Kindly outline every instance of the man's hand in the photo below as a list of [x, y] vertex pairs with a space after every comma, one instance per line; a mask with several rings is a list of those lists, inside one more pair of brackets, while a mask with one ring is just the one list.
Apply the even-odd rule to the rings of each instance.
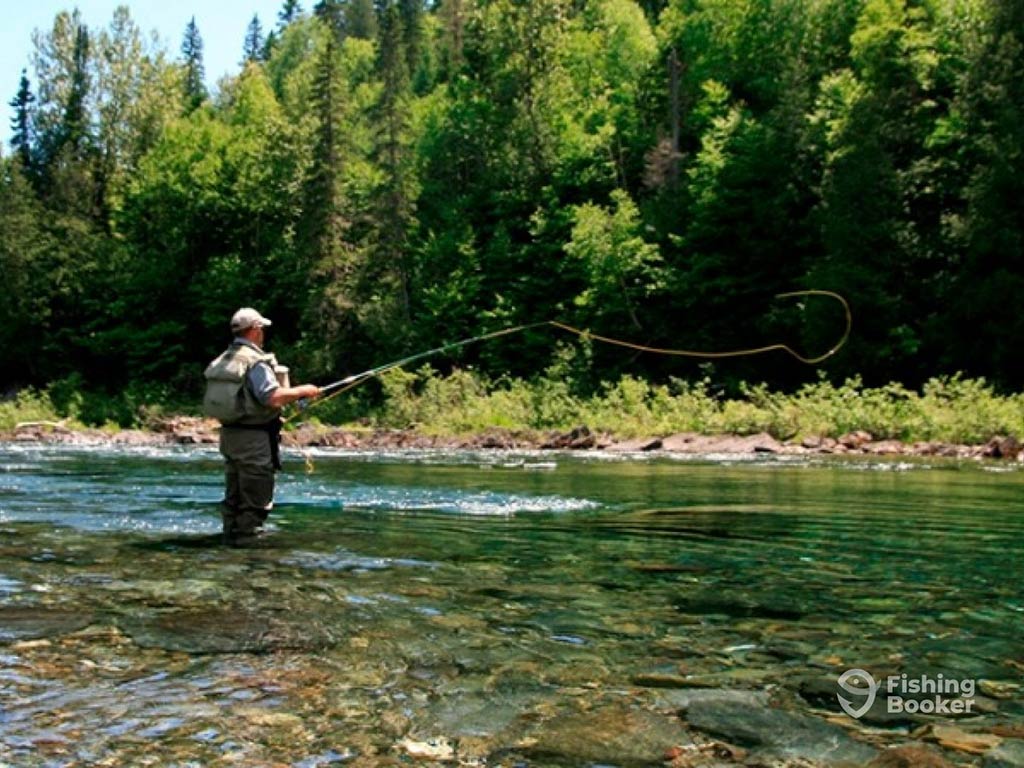
[[307, 384], [294, 388], [302, 394], [299, 395], [300, 399], [317, 399], [320, 395], [320, 388], [315, 385]]

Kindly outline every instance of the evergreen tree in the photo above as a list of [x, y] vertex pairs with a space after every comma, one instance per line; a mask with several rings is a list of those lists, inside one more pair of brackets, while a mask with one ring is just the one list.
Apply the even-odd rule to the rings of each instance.
[[406, 60], [406, 68], [410, 79], [414, 78], [420, 66], [423, 42], [423, 0], [398, 0], [402, 30], [401, 42], [404, 48]]
[[262, 30], [262, 26], [257, 15], [255, 13], [247, 28], [243, 51], [243, 64], [253, 62], [258, 62], [262, 61], [265, 48], [265, 42]]
[[208, 95], [205, 85], [205, 73], [203, 59], [203, 43], [194, 15], [186, 28], [181, 49], [185, 73], [183, 85], [184, 89], [185, 109], [187, 113], [195, 110], [207, 99]]
[[442, 24], [442, 39], [441, 46], [442, 66], [446, 75], [449, 79], [462, 68], [464, 58], [463, 51], [467, 18], [466, 0], [441, 0], [437, 12]]
[[299, 0], [286, 0], [278, 14], [279, 29], [282, 30], [301, 16], [302, 12], [302, 8]]
[[346, 5], [344, 5], [338, 0], [319, 0], [316, 4], [313, 9], [314, 16], [319, 19], [330, 29], [339, 41], [346, 33]]
[[823, 78], [818, 108], [812, 118], [828, 136], [817, 216], [824, 250], [809, 268], [809, 283], [841, 289], [854, 305], [862, 308], [857, 337], [852, 339], [846, 360], [833, 363], [837, 371], [847, 375], [862, 374], [872, 383], [895, 372], [900, 378], [912, 376], [917, 365], [929, 302], [922, 296], [933, 290], [937, 272], [944, 268], [940, 258], [932, 259], [936, 229], [942, 226], [940, 210], [931, 203], [930, 180], [920, 177], [936, 115], [936, 65], [934, 26], [901, 0], [868, 0], [863, 6], [850, 42], [851, 68]]
[[273, 30], [267, 34], [261, 54], [261, 60], [265, 62], [269, 61], [278, 42], [277, 32]]
[[372, 277], [374, 283], [394, 286], [395, 316], [388, 325], [393, 339], [395, 332], [407, 331], [410, 320], [410, 284], [407, 251], [414, 210], [412, 168], [409, 159], [409, 118], [411, 102], [410, 81], [406, 58], [403, 51], [404, 32], [403, 15], [400, 4], [391, 2], [381, 9], [378, 51], [378, 71], [382, 81], [381, 93], [376, 106], [376, 122], [379, 126], [376, 144], [376, 159], [384, 174], [384, 181], [378, 198], [376, 258], [372, 261], [381, 268], [381, 274]]
[[21, 75], [18, 92], [9, 104], [15, 111], [12, 121], [13, 135], [11, 141], [12, 148], [20, 160], [22, 168], [30, 175], [33, 168], [33, 156], [34, 142], [32, 116], [32, 105], [35, 99], [31, 91], [27, 74], [24, 69]]
[[372, 40], [376, 38], [378, 33], [378, 24], [377, 13], [374, 7], [373, 0], [348, 0], [344, 9], [344, 23], [346, 31], [350, 36], [361, 39]]
[[95, 37], [96, 55], [92, 64], [93, 93], [90, 97], [96, 157], [95, 170], [100, 212], [104, 226], [109, 226], [109, 214], [137, 167], [139, 159], [153, 144], [167, 119], [180, 113], [179, 102], [172, 91], [179, 81], [167, 77], [172, 71], [147, 49], [141, 31], [132, 19], [127, 6], [118, 6], [108, 28], [100, 30]]
[[0, 304], [0, 353], [4, 383], [24, 384], [39, 380], [38, 374], [51, 375], [64, 372], [40, 371], [46, 365], [39, 352], [44, 346], [52, 326], [50, 322], [54, 294], [67, 287], [65, 265], [49, 262], [61, 250], [47, 232], [44, 225], [48, 217], [29, 186], [15, 160], [0, 158], [0, 273], [3, 277], [6, 298]]
[[967, 67], [960, 81], [949, 127], [956, 127], [954, 165], [961, 170], [964, 209], [951, 233], [959, 246], [960, 258], [954, 265], [942, 306], [947, 308], [938, 324], [943, 363], [950, 369], [964, 368], [1018, 389], [1024, 382], [1024, 368], [1020, 364], [1019, 340], [1024, 330], [1024, 319], [1014, 310], [1024, 289], [1024, 83], [1020, 74], [1024, 65], [1024, 2], [1020, 0], [997, 0], [989, 5], [984, 20], [968, 41]]
[[70, 46], [57, 54], [67, 55], [62, 63], [60, 76], [67, 78], [62, 95], [62, 102], [49, 105], [52, 112], [59, 110], [59, 118], [49, 124], [47, 132], [40, 135], [40, 187], [49, 204], [62, 213], [67, 213], [87, 219], [96, 215], [96, 192], [93, 174], [93, 146], [88, 101], [90, 93], [90, 37], [86, 27], [73, 16], [69, 37], [62, 40], [62, 46], [70, 42]]
[[340, 241], [340, 234], [344, 227], [338, 215], [340, 208], [340, 182], [341, 160], [337, 128], [343, 109], [344, 86], [337, 60], [337, 45], [333, 34], [328, 34], [316, 68], [312, 97], [317, 125], [310, 189], [313, 203], [309, 208], [315, 224], [310, 229], [316, 253], [323, 254], [331, 252]]
[[83, 25], [78, 25], [76, 32], [72, 63], [72, 76], [69, 96], [65, 109], [58, 146], [70, 148], [73, 154], [78, 155], [82, 152], [89, 137], [88, 131], [89, 125], [86, 100], [88, 96], [90, 82], [89, 71], [90, 39], [88, 29]]
[[360, 329], [357, 315], [360, 298], [357, 291], [358, 272], [353, 249], [348, 239], [351, 223], [344, 206], [345, 202], [342, 189], [345, 157], [343, 151], [341, 125], [345, 116], [347, 91], [340, 61], [339, 43], [334, 29], [324, 19], [325, 33], [315, 55], [310, 94], [310, 105], [315, 127], [311, 162], [303, 192], [303, 215], [298, 232], [304, 270], [309, 277], [310, 299], [304, 308], [310, 367], [322, 371], [336, 370], [338, 355], [344, 346], [349, 360], [360, 343]]

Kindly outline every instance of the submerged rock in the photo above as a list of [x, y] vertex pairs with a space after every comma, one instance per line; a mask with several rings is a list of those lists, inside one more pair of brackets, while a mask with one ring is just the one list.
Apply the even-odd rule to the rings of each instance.
[[563, 716], [547, 722], [524, 742], [523, 749], [527, 756], [537, 760], [564, 761], [574, 764], [600, 763], [621, 766], [645, 766], [662, 763], [673, 748], [690, 745], [693, 741], [680, 723], [674, 719], [649, 712], [611, 705], [588, 712]]
[[[824, 675], [814, 674], [797, 677], [792, 683], [801, 698], [813, 707], [842, 713], [837, 694], [841, 692], [837, 684], [838, 674], [832, 675]], [[885, 696], [876, 696], [870, 708], [859, 716], [860, 723], [887, 727], [912, 726], [925, 722], [926, 718], [920, 715], [901, 712], [888, 712]]]
[[970, 754], [984, 754], [993, 748], [999, 746], [1003, 740], [1000, 736], [989, 733], [980, 733], [968, 731], [957, 726], [943, 725], [929, 725], [924, 735], [926, 739], [937, 742], [940, 746]]
[[875, 749], [851, 738], [841, 728], [809, 716], [741, 701], [707, 699], [692, 701], [686, 713], [686, 720], [693, 728], [755, 751], [761, 756], [818, 761], [831, 766], [862, 766], [871, 761], [877, 754]]
[[982, 764], [983, 768], [1024, 768], [1024, 740], [1015, 739], [1005, 741], [986, 753]]
[[333, 645], [337, 640], [330, 631], [311, 617], [292, 616], [288, 624], [278, 619], [247, 613], [242, 610], [211, 610], [207, 611], [177, 611], [146, 618], [125, 619], [123, 629], [137, 645], [198, 654], [235, 653], [261, 653], [286, 649], [309, 650]]
[[448, 740], [443, 737], [436, 737], [423, 740], [405, 739], [398, 744], [399, 748], [411, 757], [435, 760], [450, 760], [454, 758], [455, 752]]
[[694, 688], [690, 689], [671, 690], [660, 692], [655, 699], [657, 705], [661, 708], [684, 712], [688, 711], [694, 704], [713, 702], [730, 702], [755, 707], [765, 707], [769, 705], [769, 695], [767, 691], [723, 688]]
[[953, 768], [953, 764], [935, 750], [920, 744], [907, 744], [885, 750], [874, 760], [869, 764], [868, 768]]
[[456, 737], [482, 737], [493, 736], [509, 729], [523, 715], [542, 700], [542, 695], [535, 692], [489, 692], [480, 694], [464, 693], [445, 696], [413, 719], [419, 730], [430, 727]]
[[51, 638], [71, 633], [84, 628], [94, 621], [93, 613], [72, 610], [56, 609], [34, 606], [0, 607], [0, 643], [7, 643], [44, 638]]
[[722, 615], [732, 618], [750, 618], [795, 621], [804, 617], [808, 611], [800, 601], [781, 594], [772, 595], [772, 599], [761, 599], [754, 595], [736, 594], [709, 590], [681, 596], [675, 600], [675, 609], [685, 614], [701, 616], [712, 615]]

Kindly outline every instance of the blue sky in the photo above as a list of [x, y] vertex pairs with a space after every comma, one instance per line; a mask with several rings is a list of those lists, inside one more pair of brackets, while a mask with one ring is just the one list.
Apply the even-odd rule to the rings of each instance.
[[[6, 150], [10, 137], [10, 120], [13, 112], [8, 104], [16, 94], [22, 69], [27, 67], [34, 93], [36, 89], [31, 63], [33, 29], [49, 30], [56, 14], [62, 10], [79, 10], [86, 25], [91, 29], [108, 26], [118, 5], [127, 5], [135, 22], [146, 36], [153, 30], [158, 34], [165, 49], [175, 58], [179, 55], [184, 29], [194, 15], [204, 44], [204, 61], [208, 86], [212, 87], [221, 76], [238, 71], [246, 28], [254, 13], [258, 14], [265, 33], [276, 26], [278, 12], [283, 4], [282, 0], [127, 0], [81, 0], [71, 3], [54, 0], [16, 0], [5, 4], [3, 22], [0, 26], [0, 96], [2, 100], [3, 123], [0, 130]], [[316, 0], [307, 0], [301, 4], [307, 14]]]

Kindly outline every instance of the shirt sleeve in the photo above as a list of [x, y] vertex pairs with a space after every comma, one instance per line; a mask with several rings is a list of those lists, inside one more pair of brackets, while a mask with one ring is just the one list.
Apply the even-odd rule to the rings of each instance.
[[247, 374], [247, 383], [253, 395], [262, 405], [266, 405], [270, 395], [280, 386], [269, 364], [262, 362], [251, 367]]

